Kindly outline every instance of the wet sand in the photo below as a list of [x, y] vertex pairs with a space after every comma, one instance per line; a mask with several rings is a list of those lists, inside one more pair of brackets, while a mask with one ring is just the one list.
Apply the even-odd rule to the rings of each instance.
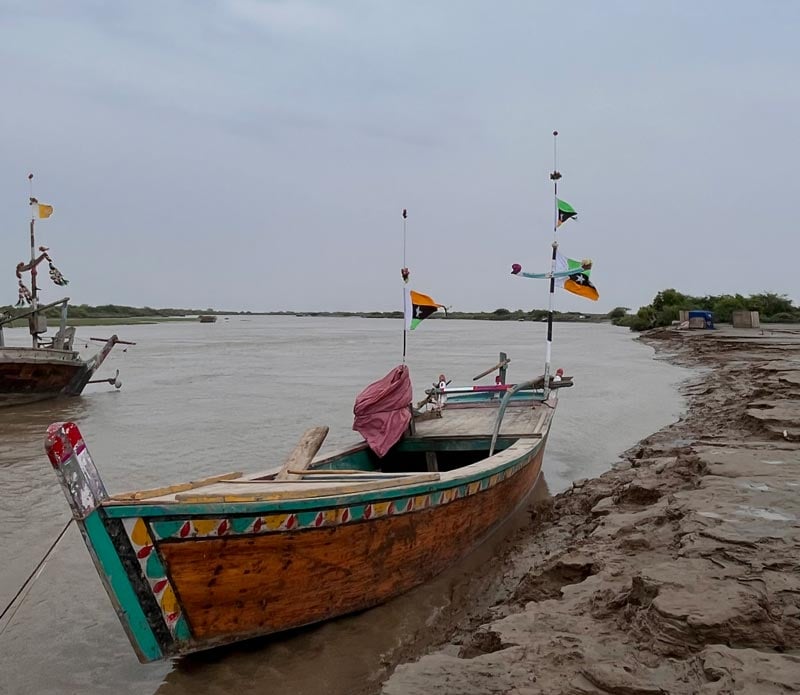
[[[399, 665], [382, 687], [385, 695], [490, 693], [615, 695], [759, 693], [765, 695], [800, 691], [800, 327], [770, 326], [760, 330], [652, 331], [641, 338], [670, 361], [697, 369], [683, 388], [689, 408], [681, 420], [641, 441], [599, 478], [575, 481], [572, 488], [533, 508], [529, 527], [518, 536], [489, 592], [495, 605], [475, 612], [452, 629], [450, 640], [414, 662]], [[641, 393], [642, 408], [647, 408], [648, 393]]]

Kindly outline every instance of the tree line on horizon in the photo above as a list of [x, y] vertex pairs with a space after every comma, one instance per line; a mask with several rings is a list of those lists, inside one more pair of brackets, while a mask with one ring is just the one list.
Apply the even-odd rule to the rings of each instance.
[[[203, 314], [226, 315], [260, 315], [326, 317], [402, 318], [403, 311], [303, 311], [289, 310], [256, 312], [250, 311], [227, 311], [210, 308], [200, 309], [136, 307], [124, 305], [109, 304], [93, 306], [84, 304], [76, 305], [69, 304], [68, 311], [70, 318], [79, 319], [165, 318], [176, 318]], [[526, 320], [538, 321], [545, 320], [548, 314], [547, 309], [513, 310], [498, 308], [492, 311], [472, 312], [449, 311], [447, 317], [455, 319], [494, 320], [501, 321]], [[562, 312], [554, 311], [554, 319], [561, 321], [593, 321], [608, 320], [608, 315], [577, 312]], [[0, 314], [5, 313], [12, 315], [21, 309], [8, 305], [0, 307]], [[44, 311], [49, 318], [57, 318], [61, 309], [57, 307]], [[429, 318], [445, 318], [444, 312], [438, 312]]]
[[730, 323], [733, 312], [739, 310], [758, 311], [761, 321], [767, 323], [793, 323], [800, 322], [800, 311], [787, 296], [766, 292], [745, 296], [740, 294], [708, 295], [700, 297], [684, 294], [671, 288], [658, 292], [651, 303], [638, 309], [635, 314], [628, 314], [629, 308], [618, 307], [607, 314], [614, 325], [629, 327], [632, 331], [640, 331], [672, 325], [673, 321], [678, 321], [681, 310], [703, 310], [712, 312], [715, 322]]
[[[658, 292], [652, 302], [633, 313], [626, 307], [617, 307], [606, 314], [554, 311], [554, 321], [590, 322], [611, 321], [614, 325], [627, 327], [636, 332], [669, 325], [678, 320], [680, 310], [711, 310], [716, 322], [730, 322], [733, 311], [739, 310], [758, 311], [764, 323], [789, 323], [800, 322], [800, 311], [787, 296], [766, 292], [746, 296], [739, 294], [692, 296], [670, 288]], [[69, 306], [69, 316], [76, 319], [170, 318], [191, 316], [201, 314], [234, 315], [269, 315], [325, 317], [403, 318], [403, 311], [315, 311], [305, 312], [290, 310], [262, 312], [197, 309], [137, 307], [111, 304], [93, 306], [82, 304]], [[511, 321], [545, 321], [549, 313], [546, 309], [514, 310], [500, 307], [492, 311], [476, 312], [448, 311], [448, 317], [453, 319]], [[16, 307], [0, 305], [0, 313], [14, 314]], [[49, 317], [56, 318], [61, 310], [55, 308], [45, 312]], [[444, 318], [444, 312], [438, 312], [429, 318]]]
[[[140, 318], [155, 317], [170, 318], [190, 316], [201, 314], [213, 314], [248, 315], [254, 313], [247, 311], [218, 311], [210, 308], [206, 309], [159, 308], [145, 307], [136, 307], [111, 304], [92, 306], [84, 304], [76, 305], [68, 304], [68, 310], [70, 318]], [[8, 306], [0, 306], [0, 313], [12, 314], [17, 311], [23, 311], [26, 307], [21, 308]], [[60, 313], [60, 308], [56, 307], [44, 312], [49, 317], [57, 317]]]

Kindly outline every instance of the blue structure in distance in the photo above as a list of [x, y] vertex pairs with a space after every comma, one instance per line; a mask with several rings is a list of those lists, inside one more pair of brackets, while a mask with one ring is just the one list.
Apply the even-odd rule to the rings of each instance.
[[714, 329], [713, 316], [712, 311], [700, 310], [690, 310], [688, 313], [689, 319], [696, 318], [703, 318], [705, 322], [705, 329]]

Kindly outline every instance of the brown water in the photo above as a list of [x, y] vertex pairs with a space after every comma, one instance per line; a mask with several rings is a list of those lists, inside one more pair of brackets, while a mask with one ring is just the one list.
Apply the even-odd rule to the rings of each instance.
[[[351, 410], [357, 392], [400, 361], [403, 331], [399, 320], [342, 318], [234, 317], [213, 324], [194, 322], [113, 327], [121, 338], [138, 342], [125, 352], [116, 348], [98, 376], [110, 376], [119, 368], [123, 388], [91, 384], [82, 398], [0, 410], [0, 611], [4, 609], [69, 519], [68, 507], [43, 451], [44, 432], [51, 421], [77, 421], [110, 492], [173, 483], [231, 470], [256, 471], [281, 462], [307, 427], [324, 423], [331, 428], [325, 449], [355, 441]], [[457, 614], [504, 539], [525, 520], [524, 510], [477, 552], [430, 583], [373, 610], [286, 635], [206, 653], [173, 662], [139, 665], [104, 591], [77, 529], [72, 524], [33, 584], [0, 623], [0, 693], [42, 695], [52, 693], [278, 693], [352, 693], [367, 690], [386, 662], [430, 636], [444, 613]], [[633, 341], [630, 332], [605, 325], [555, 324], [554, 365], [575, 378], [576, 387], [563, 392], [547, 448], [539, 496], [562, 490], [574, 479], [594, 476], [607, 469], [621, 451], [679, 416], [682, 406], [674, 385], [688, 373], [652, 358], [652, 350]], [[527, 322], [431, 321], [409, 335], [409, 363], [417, 400], [441, 371], [456, 384], [472, 384], [472, 377], [495, 363], [500, 349], [510, 355], [509, 381], [519, 381], [542, 372], [544, 324]], [[78, 328], [78, 341], [109, 332], [107, 328]], [[6, 331], [7, 344], [27, 344], [24, 332]]]

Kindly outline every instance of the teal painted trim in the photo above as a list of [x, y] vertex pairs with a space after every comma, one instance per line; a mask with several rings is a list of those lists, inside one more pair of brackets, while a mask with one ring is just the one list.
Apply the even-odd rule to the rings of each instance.
[[[468, 403], [489, 401], [493, 399], [500, 403], [503, 392], [475, 392], [471, 393], [457, 394], [448, 395], [448, 402], [457, 403]], [[511, 402], [525, 401], [540, 402], [545, 400], [544, 396], [539, 394], [532, 394], [528, 392], [519, 392], [511, 396]]]
[[140, 517], [151, 518], [173, 516], [219, 516], [231, 514], [254, 514], [259, 515], [292, 511], [317, 510], [349, 505], [366, 504], [436, 492], [454, 487], [466, 485], [477, 480], [488, 478], [517, 464], [522, 459], [535, 456], [545, 440], [536, 438], [535, 445], [508, 462], [484, 472], [458, 478], [454, 480], [444, 480], [399, 488], [386, 488], [332, 497], [269, 501], [239, 502], [226, 502], [159, 504], [114, 505], [104, 506], [104, 511], [109, 517], [118, 518]]
[[[485, 450], [488, 454], [491, 444], [491, 436], [480, 439], [467, 439], [463, 440], [445, 439], [440, 440], [405, 438], [397, 446], [396, 451], [401, 452], [440, 451], [478, 451]], [[518, 440], [518, 437], [500, 437], [495, 445], [496, 452], [506, 449]]]
[[[393, 499], [424, 494], [441, 489], [442, 483], [427, 483], [414, 486], [405, 486], [402, 490], [385, 488], [358, 494], [354, 493], [335, 497], [324, 497], [290, 500], [242, 502], [186, 503], [123, 506], [119, 505], [103, 507], [108, 516], [114, 518], [175, 516], [198, 515], [214, 516], [230, 514], [245, 514], [251, 512], [257, 514], [310, 511], [372, 502], [389, 501]], [[443, 486], [447, 488], [462, 484], [463, 478]], [[505, 468], [492, 470], [492, 474]]]
[[355, 470], [374, 471], [375, 467], [371, 461], [366, 450], [362, 450], [355, 453], [339, 457], [320, 466], [319, 469], [336, 470]]
[[345, 469], [371, 471], [375, 470], [374, 460], [365, 444], [364, 446], [339, 454], [335, 454], [325, 458], [317, 468], [328, 470], [340, 470]]
[[188, 642], [192, 636], [185, 617], [182, 613], [174, 627], [175, 638], [177, 642]]
[[151, 661], [161, 659], [164, 655], [143, 611], [126, 571], [121, 562], [117, 550], [106, 529], [99, 512], [95, 510], [83, 522], [84, 537], [99, 571], [100, 576], [134, 647], [142, 660]]

